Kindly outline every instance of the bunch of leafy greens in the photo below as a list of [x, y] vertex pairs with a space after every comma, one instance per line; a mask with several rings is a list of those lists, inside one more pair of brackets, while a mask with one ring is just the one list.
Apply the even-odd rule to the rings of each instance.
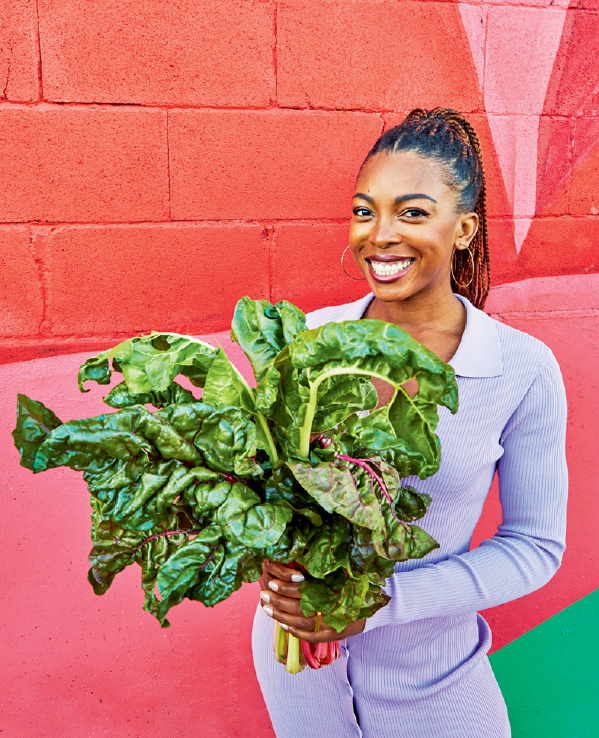
[[[303, 612], [321, 611], [325, 621], [340, 632], [348, 623], [373, 614], [390, 600], [381, 588], [397, 562], [422, 557], [439, 545], [414, 522], [423, 516], [431, 499], [399, 481], [412, 474], [424, 479], [439, 469], [440, 447], [435, 433], [438, 404], [457, 410], [457, 387], [452, 369], [395, 325], [372, 320], [329, 324], [307, 331], [304, 313], [288, 302], [271, 303], [243, 298], [236, 306], [231, 335], [251, 361], [257, 385], [250, 387], [221, 348], [179, 334], [157, 333], [130, 339], [84, 363], [78, 372], [81, 391], [88, 380], [109, 385], [113, 370], [125, 377], [103, 400], [117, 412], [64, 423], [40, 403], [19, 394], [17, 427], [13, 434], [23, 465], [35, 473], [63, 465], [82, 471], [91, 495], [92, 527], [89, 580], [96, 594], [105, 594], [117, 573], [135, 561], [141, 566], [145, 608], [167, 627], [167, 611], [186, 597], [212, 606], [230, 596], [243, 583], [259, 579], [263, 559], [298, 563], [308, 575], [301, 586]], [[396, 388], [392, 402], [376, 410], [377, 394], [370, 380], [376, 376]], [[174, 381], [179, 373], [204, 390], [200, 400]], [[419, 390], [413, 398], [401, 386], [416, 377]]]

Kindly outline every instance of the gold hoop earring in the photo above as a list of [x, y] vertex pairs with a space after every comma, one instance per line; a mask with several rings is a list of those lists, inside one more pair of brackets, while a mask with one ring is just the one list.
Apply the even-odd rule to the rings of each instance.
[[455, 276], [453, 267], [453, 263], [456, 252], [455, 248], [451, 259], [450, 266], [451, 275], [454, 281], [457, 285], [463, 289], [465, 289], [470, 286], [474, 278], [475, 273], [475, 269], [474, 260], [472, 253], [469, 247], [467, 249], [470, 257], [472, 273], [469, 282], [465, 284], [460, 283]]
[[344, 257], [346, 253], [349, 248], [349, 244], [344, 251], [341, 258], [341, 263], [342, 269], [347, 277], [355, 281], [363, 281], [367, 278], [364, 277], [360, 278], [352, 277], [346, 270], [344, 266]]

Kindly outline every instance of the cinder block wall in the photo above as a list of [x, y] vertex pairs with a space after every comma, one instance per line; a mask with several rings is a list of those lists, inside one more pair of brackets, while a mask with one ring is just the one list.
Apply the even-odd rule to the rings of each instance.
[[468, 114], [482, 133], [489, 182], [494, 284], [531, 277], [599, 271], [597, 248], [598, 87], [599, 5], [597, 0], [519, 0], [467, 3], [401, 0], [65, 0], [3, 0], [0, 17], [0, 350], [7, 361], [104, 346], [133, 333], [157, 328], [197, 333], [227, 329], [235, 301], [243, 294], [275, 300], [287, 298], [307, 310], [361, 295], [361, 287], [344, 277], [338, 264], [346, 239], [350, 195], [359, 165], [377, 136], [415, 106], [451, 106]]
[[[80, 396], [73, 375], [85, 355], [138, 332], [161, 329], [200, 334], [226, 331], [239, 296], [291, 300], [306, 310], [362, 296], [364, 287], [341, 274], [339, 259], [346, 244], [350, 197], [358, 167], [377, 136], [415, 107], [451, 106], [465, 112], [481, 133], [488, 181], [493, 289], [488, 308], [496, 317], [545, 341], [559, 358], [569, 399], [568, 454], [572, 487], [567, 549], [561, 569], [547, 586], [526, 597], [485, 612], [501, 654], [544, 623], [599, 587], [597, 504], [599, 412], [599, 214], [599, 0], [145, 0], [2, 0], [0, 7], [0, 362], [0, 417], [11, 419], [18, 390], [50, 405], [64, 419], [102, 413], [101, 391]], [[249, 633], [258, 585], [247, 585], [212, 611], [184, 602], [173, 615], [173, 628], [163, 632], [142, 609], [138, 570], [121, 574], [107, 595], [97, 599], [84, 579], [89, 543], [88, 497], [81, 475], [61, 468], [36, 477], [19, 467], [7, 421], [0, 426], [4, 463], [0, 468], [5, 673], [1, 729], [12, 738], [86, 738], [91, 735], [243, 738], [274, 735], [251, 664]], [[507, 672], [506, 695], [517, 693], [521, 704], [510, 704], [514, 738], [561, 738], [578, 734], [571, 716], [592, 716], [583, 690], [543, 705], [530, 697], [529, 676]], [[493, 535], [502, 513], [493, 487], [472, 544]], [[589, 649], [575, 670], [592, 691], [595, 655]], [[523, 721], [522, 714], [552, 716], [550, 731], [542, 721]], [[546, 663], [562, 663], [546, 639]], [[586, 623], [573, 618], [574, 627], [586, 634]]]

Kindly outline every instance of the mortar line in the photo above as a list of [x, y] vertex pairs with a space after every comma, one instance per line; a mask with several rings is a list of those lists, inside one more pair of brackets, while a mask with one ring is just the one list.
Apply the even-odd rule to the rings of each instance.
[[43, 101], [43, 87], [42, 64], [41, 39], [40, 28], [40, 23], [39, 0], [35, 0], [36, 18], [36, 29], [38, 49], [38, 95], [39, 101]]
[[171, 180], [170, 157], [170, 147], [169, 112], [170, 111], [166, 110], [166, 132], [167, 154], [167, 171], [168, 193], [168, 218], [171, 223], [172, 221], [172, 211], [171, 188]]
[[273, 50], [274, 82], [275, 80], [275, 107], [279, 107], [278, 94], [278, 12], [279, 0], [276, 0], [274, 9], [273, 26], [274, 41]]

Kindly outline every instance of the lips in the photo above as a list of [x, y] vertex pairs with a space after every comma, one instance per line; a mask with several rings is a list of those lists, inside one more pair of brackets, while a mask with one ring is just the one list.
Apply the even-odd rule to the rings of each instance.
[[396, 281], [405, 275], [413, 265], [414, 259], [410, 257], [401, 257], [394, 255], [387, 255], [383, 256], [370, 257], [366, 259], [369, 269], [371, 275], [375, 281], [386, 283]]

